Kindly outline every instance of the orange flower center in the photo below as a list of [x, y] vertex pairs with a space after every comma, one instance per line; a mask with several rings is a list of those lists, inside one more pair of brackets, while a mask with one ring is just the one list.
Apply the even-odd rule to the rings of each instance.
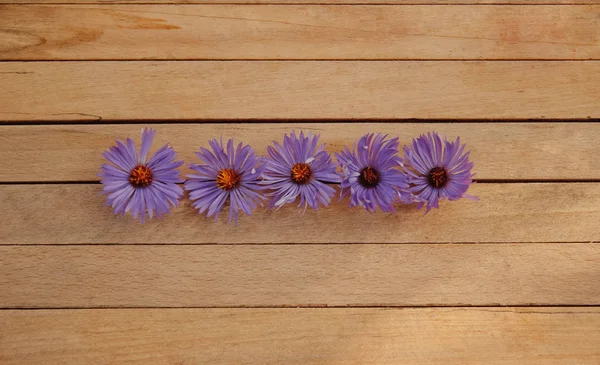
[[448, 177], [447, 172], [444, 168], [440, 167], [435, 167], [429, 171], [428, 178], [429, 183], [437, 188], [441, 188], [445, 186], [448, 180]]
[[222, 169], [217, 176], [216, 182], [218, 187], [223, 190], [231, 190], [238, 186], [239, 186], [241, 180], [241, 176], [236, 172], [232, 169]]
[[133, 169], [131, 170], [129, 178], [130, 183], [135, 187], [146, 187], [152, 183], [153, 179], [153, 175], [150, 169], [146, 166], [142, 165], [138, 165]]
[[309, 182], [312, 175], [311, 169], [309, 165], [305, 163], [296, 163], [291, 170], [291, 180], [298, 184], [305, 184]]
[[368, 188], [376, 186], [378, 184], [380, 176], [379, 177], [379, 172], [375, 169], [371, 167], [365, 167], [361, 172], [359, 176], [359, 183], [363, 186]]

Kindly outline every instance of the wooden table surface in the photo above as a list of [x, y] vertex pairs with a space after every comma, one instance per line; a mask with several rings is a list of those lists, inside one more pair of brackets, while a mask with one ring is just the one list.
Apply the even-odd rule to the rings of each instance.
[[[0, 315], [0, 364], [340, 364], [434, 364], [438, 365], [503, 364], [600, 365], [600, 0], [296, 0], [0, 0]], [[198, 216], [186, 200], [164, 220], [142, 224], [115, 216], [104, 206], [97, 177], [103, 153], [118, 137], [139, 139], [140, 127], [151, 126], [158, 130], [155, 146], [169, 142], [188, 163], [209, 138], [223, 136], [251, 143], [261, 155], [269, 143], [294, 129], [317, 132], [333, 153], [369, 131], [398, 135], [403, 143], [423, 132], [437, 130], [451, 138], [458, 136], [471, 147], [477, 182], [469, 191], [481, 200], [446, 203], [426, 216], [412, 207], [401, 207], [395, 216], [347, 208], [347, 199], [299, 218], [295, 205], [273, 212], [261, 209], [235, 227]]]

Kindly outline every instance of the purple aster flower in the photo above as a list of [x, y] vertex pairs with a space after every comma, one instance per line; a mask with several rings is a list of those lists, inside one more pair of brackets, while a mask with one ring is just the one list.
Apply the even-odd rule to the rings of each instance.
[[226, 151], [222, 141], [214, 139], [208, 142], [213, 152], [203, 148], [196, 154], [205, 164], [193, 164], [189, 167], [198, 174], [187, 175], [189, 179], [185, 182], [185, 189], [189, 191], [193, 207], [198, 209], [201, 214], [207, 211], [207, 216], [217, 218], [226, 201], [230, 201], [228, 223], [233, 220], [236, 225], [240, 209], [249, 216], [258, 205], [262, 205], [261, 199], [265, 199], [257, 191], [262, 189], [260, 181], [264, 169], [254, 151], [249, 145], [243, 146], [241, 142], [234, 151], [233, 138], [227, 142]]
[[364, 208], [373, 214], [378, 206], [383, 212], [394, 212], [393, 203], [401, 198], [401, 190], [408, 187], [405, 176], [399, 168], [402, 166], [402, 160], [397, 156], [399, 143], [397, 138], [386, 140], [387, 135], [377, 134], [367, 134], [355, 143], [351, 152], [346, 146], [343, 151], [335, 156], [344, 170], [344, 179], [341, 184], [342, 190], [342, 196], [350, 195], [350, 207], [359, 206]]
[[155, 213], [159, 219], [170, 211], [171, 206], [177, 206], [183, 193], [182, 188], [176, 184], [184, 181], [179, 175], [178, 167], [182, 165], [184, 161], [175, 161], [176, 154], [172, 147], [166, 145], [161, 148], [148, 159], [147, 157], [156, 131], [152, 129], [143, 129], [141, 143], [140, 154], [138, 155], [133, 141], [129, 137], [124, 144], [121, 140], [116, 141], [117, 145], [104, 152], [103, 156], [113, 165], [103, 164], [99, 176], [104, 187], [102, 193], [108, 194], [106, 205], [114, 207], [114, 213], [123, 215], [130, 211], [136, 220], [139, 216], [142, 223], [144, 222], [146, 213], [151, 219]]
[[478, 199], [466, 194], [474, 176], [471, 172], [474, 163], [468, 161], [470, 152], [464, 152], [465, 145], [460, 145], [460, 137], [453, 142], [448, 141], [440, 136], [436, 131], [419, 137], [413, 140], [410, 146], [404, 146], [404, 152], [405, 156], [404, 161], [410, 187], [408, 191], [413, 194], [419, 204], [419, 209], [426, 205], [427, 212], [432, 208], [438, 208], [438, 202], [442, 199], [456, 200], [462, 197]]
[[267, 188], [274, 191], [268, 195], [272, 197], [269, 208], [279, 208], [287, 203], [293, 203], [299, 196], [299, 207], [318, 209], [319, 203], [326, 207], [330, 202], [332, 197], [335, 193], [335, 189], [326, 183], [338, 183], [342, 180], [336, 171], [338, 165], [332, 161], [331, 155], [324, 150], [325, 144], [318, 145], [319, 135], [314, 136], [310, 133], [306, 136], [301, 132], [298, 138], [293, 130], [290, 136], [284, 135], [283, 146], [274, 141], [274, 146], [268, 146], [267, 150], [270, 157], [266, 159], [266, 167], [263, 178], [263, 182]]

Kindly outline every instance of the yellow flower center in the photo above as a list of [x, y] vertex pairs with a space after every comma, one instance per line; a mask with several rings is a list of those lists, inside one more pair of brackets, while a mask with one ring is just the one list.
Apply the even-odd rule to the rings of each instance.
[[217, 176], [216, 182], [218, 187], [223, 190], [231, 190], [240, 185], [241, 177], [237, 172], [232, 169], [221, 169]]
[[305, 184], [309, 182], [312, 175], [311, 169], [309, 165], [305, 163], [296, 163], [291, 170], [291, 180], [298, 184]]
[[130, 183], [135, 187], [146, 187], [152, 183], [153, 179], [153, 175], [151, 170], [146, 166], [142, 165], [138, 165], [133, 169], [131, 170], [129, 178]]

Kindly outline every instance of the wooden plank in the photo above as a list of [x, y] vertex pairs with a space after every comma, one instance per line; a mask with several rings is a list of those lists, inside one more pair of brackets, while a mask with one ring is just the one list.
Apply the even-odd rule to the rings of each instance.
[[0, 6], [0, 28], [0, 59], [7, 60], [207, 59], [487, 59], [600, 59], [598, 15], [600, 6], [561, 7], [557, 6], [331, 6], [197, 5], [138, 5], [88, 6], [57, 5], [53, 6]]
[[37, 0], [0, 0], [0, 4], [219, 4], [283, 4], [300, 5], [304, 4], [309, 5], [315, 4], [360, 5], [366, 4], [371, 5], [379, 4], [384, 5], [481, 5], [489, 4], [504, 5], [597, 5], [599, 0], [376, 0], [372, 1], [360, 0], [141, 0]]
[[397, 215], [379, 213], [372, 215], [360, 208], [350, 209], [347, 200], [332, 203], [329, 207], [299, 215], [296, 205], [289, 205], [273, 213], [261, 208], [250, 217], [242, 216], [237, 227], [226, 224], [226, 213], [219, 222], [198, 215], [186, 199], [163, 221], [154, 220], [143, 224], [113, 215], [110, 207], [103, 207], [104, 199], [100, 194], [101, 185], [0, 185], [0, 244], [34, 244], [121, 243], [144, 244], [153, 243], [194, 244], [217, 243], [338, 243], [485, 242], [581, 242], [600, 241], [600, 183], [575, 183], [531, 184], [475, 184], [468, 192], [479, 197], [480, 201], [461, 200], [454, 202], [442, 202], [441, 209], [432, 211], [426, 216], [412, 206], [399, 206]]
[[0, 360], [6, 365], [29, 363], [68, 365], [86, 363], [95, 364], [117, 362], [132, 364], [192, 364], [199, 363], [222, 364], [298, 364], [356, 365], [360, 364], [457, 365], [499, 364], [508, 365], [555, 365], [564, 364], [597, 365], [600, 361], [600, 308], [495, 308], [423, 309], [161, 309], [135, 310], [49, 310], [0, 312]]
[[592, 243], [555, 243], [533, 244], [472, 244], [450, 245], [424, 244], [396, 245], [307, 245], [179, 246], [169, 245], [147, 246], [0, 246], [0, 262], [3, 272], [0, 282], [0, 308], [153, 307], [339, 306], [524, 305], [600, 305], [597, 275], [600, 262], [600, 245]]
[[84, 62], [0, 62], [0, 71], [3, 75], [3, 86], [0, 91], [0, 121], [63, 121], [198, 119], [274, 119], [287, 118], [315, 119], [399, 118], [434, 119], [457, 118], [600, 118], [600, 62], [592, 61], [564, 62], [492, 62], [340, 61], [282, 61], [228, 62], [206, 61], [152, 62]]
[[[363, 134], [375, 131], [400, 136], [402, 144], [408, 144], [411, 138], [435, 129], [453, 140], [459, 135], [472, 151], [471, 158], [475, 163], [475, 170], [477, 179], [600, 179], [600, 160], [593, 157], [600, 154], [600, 123], [369, 123], [337, 123], [301, 124], [266, 123], [262, 124], [160, 124], [151, 126], [157, 129], [155, 148], [171, 142], [180, 158], [190, 163], [198, 160], [194, 153], [211, 138], [222, 136], [249, 143], [262, 155], [266, 154], [266, 146], [293, 130], [303, 130], [321, 134], [321, 141], [327, 143], [327, 149], [332, 153], [350, 145]], [[113, 145], [115, 140], [130, 137], [139, 143], [141, 125], [61, 125], [57, 126], [3, 126], [0, 135], [0, 154], [4, 161], [0, 166], [0, 182], [54, 181], [93, 181], [99, 179], [97, 175], [100, 165], [106, 162], [100, 154]], [[186, 167], [182, 167], [183, 174], [190, 172]]]

